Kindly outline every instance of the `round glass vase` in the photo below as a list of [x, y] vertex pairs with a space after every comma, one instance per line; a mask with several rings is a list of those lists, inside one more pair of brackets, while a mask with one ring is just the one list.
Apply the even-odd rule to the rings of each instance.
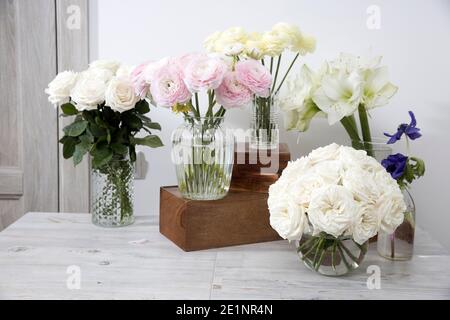
[[172, 133], [172, 160], [175, 166], [179, 190], [184, 198], [194, 200], [215, 200], [220, 199], [226, 196], [229, 190], [231, 179], [234, 160], [234, 136], [232, 132], [224, 128], [223, 121], [224, 117], [203, 117], [185, 116], [185, 122]]
[[385, 159], [394, 152], [393, 151], [392, 148], [387, 144], [387, 140], [384, 138], [372, 138], [372, 142], [368, 142], [356, 140], [351, 140], [352, 147], [358, 150], [365, 150], [369, 156], [371, 156], [381, 163], [381, 161]]
[[255, 96], [253, 100], [252, 109], [251, 129], [250, 142], [250, 147], [254, 149], [264, 149], [266, 150], [277, 149], [279, 144], [278, 107], [276, 101], [278, 100], [272, 96], [265, 98]]
[[333, 236], [323, 233], [315, 236], [308, 233], [303, 235], [301, 240], [296, 242], [297, 252], [307, 268], [320, 274], [328, 276], [342, 276], [359, 267], [363, 260], [368, 249], [368, 241], [361, 245], [355, 242], [351, 236], [342, 236], [337, 238]]
[[415, 205], [412, 197], [408, 190], [404, 188], [402, 191], [407, 208], [406, 212], [404, 214], [404, 222], [392, 233], [388, 233], [381, 231], [378, 234], [377, 250], [379, 254], [386, 259], [403, 261], [412, 259], [414, 246], [415, 224]]
[[121, 227], [129, 225], [134, 222], [133, 206], [134, 200], [134, 167], [132, 162], [127, 158], [113, 158], [111, 161], [99, 168], [93, 168], [91, 171], [91, 204], [92, 220], [93, 224], [103, 227]]

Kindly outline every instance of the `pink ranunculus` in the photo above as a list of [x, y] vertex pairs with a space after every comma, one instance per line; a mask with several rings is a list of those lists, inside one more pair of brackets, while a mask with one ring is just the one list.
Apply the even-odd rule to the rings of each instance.
[[149, 62], [143, 71], [143, 76], [145, 79], [145, 81], [151, 85], [153, 78], [154, 75], [157, 70], [169, 64], [170, 58], [166, 57], [156, 61]]
[[150, 62], [145, 62], [136, 67], [132, 72], [131, 75], [132, 82], [135, 89], [136, 95], [143, 99], [146, 97], [149, 91], [150, 84], [145, 80], [144, 71], [147, 66]]
[[178, 103], [183, 104], [187, 103], [191, 98], [191, 94], [183, 81], [181, 72], [177, 65], [168, 63], [154, 71], [151, 82], [150, 91], [153, 99], [158, 106], [167, 107], [171, 107]]
[[272, 77], [269, 70], [260, 63], [259, 61], [251, 59], [239, 61], [236, 65], [236, 72], [238, 81], [246, 86], [255, 94], [262, 97], [268, 97], [270, 93], [270, 89], [272, 82]]
[[222, 82], [225, 74], [228, 70], [227, 64], [220, 59], [202, 54], [203, 55], [198, 55], [191, 60], [184, 69], [184, 80], [188, 88], [193, 92], [198, 92], [204, 90], [216, 89]]
[[203, 55], [204, 54], [198, 53], [188, 53], [177, 57], [171, 60], [171, 62], [177, 65], [181, 71], [184, 77], [184, 71], [185, 69], [193, 59], [195, 59]]
[[252, 92], [245, 86], [237, 80], [237, 76], [236, 72], [230, 71], [225, 74], [222, 84], [215, 90], [216, 96], [216, 101], [225, 108], [227, 109], [231, 108], [242, 107], [250, 103], [252, 99]]

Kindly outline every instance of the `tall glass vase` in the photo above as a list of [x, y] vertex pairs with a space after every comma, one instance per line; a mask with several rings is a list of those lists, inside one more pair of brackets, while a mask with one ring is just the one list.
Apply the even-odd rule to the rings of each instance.
[[392, 260], [410, 260], [413, 255], [415, 228], [415, 205], [411, 195], [407, 189], [403, 189], [404, 200], [407, 206], [407, 210], [404, 214], [404, 222], [391, 234], [381, 231], [378, 234], [377, 252], [383, 257]]
[[381, 163], [381, 161], [385, 159], [390, 155], [391, 155], [393, 151], [391, 147], [386, 144], [387, 140], [382, 138], [372, 138], [372, 142], [368, 142], [356, 140], [351, 140], [352, 147], [358, 150], [365, 150], [369, 156], [371, 156]]
[[129, 225], [134, 222], [133, 206], [134, 200], [134, 168], [132, 162], [127, 158], [113, 158], [110, 162], [99, 168], [91, 169], [91, 204], [92, 222], [96, 225], [103, 227], [120, 227]]
[[252, 110], [253, 112], [251, 123], [251, 128], [250, 147], [256, 149], [274, 149], [278, 148], [279, 142], [279, 136], [278, 115], [279, 110], [278, 109], [276, 96], [269, 96], [268, 98], [256, 97], [253, 100]]
[[172, 159], [175, 164], [179, 190], [184, 198], [195, 200], [216, 200], [225, 197], [229, 190], [234, 160], [234, 136], [232, 132], [224, 128], [223, 121], [223, 117], [200, 117], [186, 116], [184, 124], [175, 130], [172, 135]]

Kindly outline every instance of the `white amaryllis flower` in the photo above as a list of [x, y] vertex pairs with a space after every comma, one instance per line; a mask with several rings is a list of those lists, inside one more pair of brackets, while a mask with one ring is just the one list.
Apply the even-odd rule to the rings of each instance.
[[107, 84], [105, 82], [102, 78], [96, 77], [93, 73], [89, 71], [84, 71], [80, 76], [76, 84], [72, 90], [70, 95], [72, 99], [75, 103], [75, 107], [80, 111], [89, 110], [95, 110], [97, 106], [105, 101], [105, 93]]
[[312, 119], [321, 112], [321, 111], [312, 100], [312, 95], [319, 84], [320, 80], [317, 75], [312, 72], [306, 65], [303, 65], [301, 71], [293, 77], [288, 80], [281, 93], [278, 100], [280, 108], [284, 112], [285, 128], [288, 130], [297, 130], [302, 132], [307, 130]]
[[77, 80], [78, 74], [72, 71], [65, 71], [58, 74], [49, 84], [47, 89], [45, 89], [45, 93], [49, 95], [48, 100], [53, 104], [62, 104], [70, 101], [70, 92], [75, 85]]
[[393, 96], [394, 96], [398, 89], [399, 88], [389, 82], [388, 68], [385, 66], [379, 68], [366, 70], [363, 74], [364, 78], [363, 99], [362, 103], [363, 103], [366, 109], [371, 109], [382, 106], [386, 105]]
[[329, 124], [332, 125], [344, 118], [353, 114], [357, 110], [362, 98], [363, 86], [361, 75], [357, 72], [353, 72], [349, 75], [339, 72], [333, 72], [333, 73], [325, 75], [322, 80], [321, 85], [315, 92], [313, 96], [313, 100], [320, 109], [327, 114]]
[[105, 102], [111, 109], [120, 113], [133, 109], [140, 98], [136, 95], [132, 80], [129, 76], [114, 77], [109, 83], [105, 93]]
[[357, 215], [358, 208], [351, 192], [344, 187], [339, 185], [328, 185], [321, 188], [314, 190], [311, 197], [311, 201], [308, 210], [308, 216], [310, 221], [314, 228], [314, 234], [318, 234], [321, 232], [325, 232], [335, 237], [339, 237], [348, 229], [352, 226]]
[[110, 71], [113, 74], [111, 75], [115, 75], [120, 66], [120, 62], [119, 62], [115, 60], [109, 60], [105, 59], [103, 60], [97, 60], [93, 62], [89, 65], [89, 69], [102, 69]]

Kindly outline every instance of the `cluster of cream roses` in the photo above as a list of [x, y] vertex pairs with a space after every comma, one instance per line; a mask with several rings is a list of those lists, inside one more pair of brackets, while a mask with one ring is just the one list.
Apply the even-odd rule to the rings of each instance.
[[284, 239], [293, 240], [300, 240], [304, 232], [312, 233], [314, 236], [324, 232], [337, 238], [344, 235], [353, 237], [354, 241], [361, 244], [377, 234], [380, 229], [391, 234], [403, 221], [406, 208], [401, 190], [396, 182], [374, 158], [367, 156], [366, 152], [348, 147], [332, 144], [328, 146], [316, 149], [307, 156], [290, 163], [284, 171], [280, 179], [270, 187], [268, 203], [270, 212], [270, 224]]
[[386, 105], [391, 97], [397, 92], [398, 88], [389, 82], [388, 68], [380, 65], [382, 57], [380, 56], [370, 59], [343, 53], [335, 60], [326, 63], [315, 73], [305, 65], [301, 68], [300, 72], [289, 80], [279, 99], [280, 107], [285, 113], [285, 125], [288, 130], [306, 131], [312, 119], [316, 116], [326, 116], [330, 125], [340, 121], [345, 117], [353, 115], [361, 104], [367, 110]]
[[78, 111], [91, 110], [95, 110], [100, 105], [104, 103], [112, 109], [121, 113], [125, 111], [133, 109], [140, 98], [136, 95], [131, 76], [132, 67], [124, 66], [118, 62], [111, 60], [98, 60], [90, 64], [89, 68], [82, 72], [78, 73], [71, 71], [65, 71], [58, 74], [45, 91], [49, 96], [49, 101], [53, 104], [63, 104], [71, 101]]
[[217, 53], [231, 56], [235, 56], [243, 54], [249, 58], [256, 59], [262, 59], [266, 56], [273, 57], [279, 56], [285, 49], [303, 55], [314, 52], [316, 44], [315, 38], [301, 32], [297, 26], [285, 23], [276, 23], [271, 30], [263, 33], [255, 32], [248, 33], [242, 27], [236, 27], [230, 28], [222, 32], [217, 32], [211, 35], [206, 39], [204, 44], [207, 51], [211, 53]]

